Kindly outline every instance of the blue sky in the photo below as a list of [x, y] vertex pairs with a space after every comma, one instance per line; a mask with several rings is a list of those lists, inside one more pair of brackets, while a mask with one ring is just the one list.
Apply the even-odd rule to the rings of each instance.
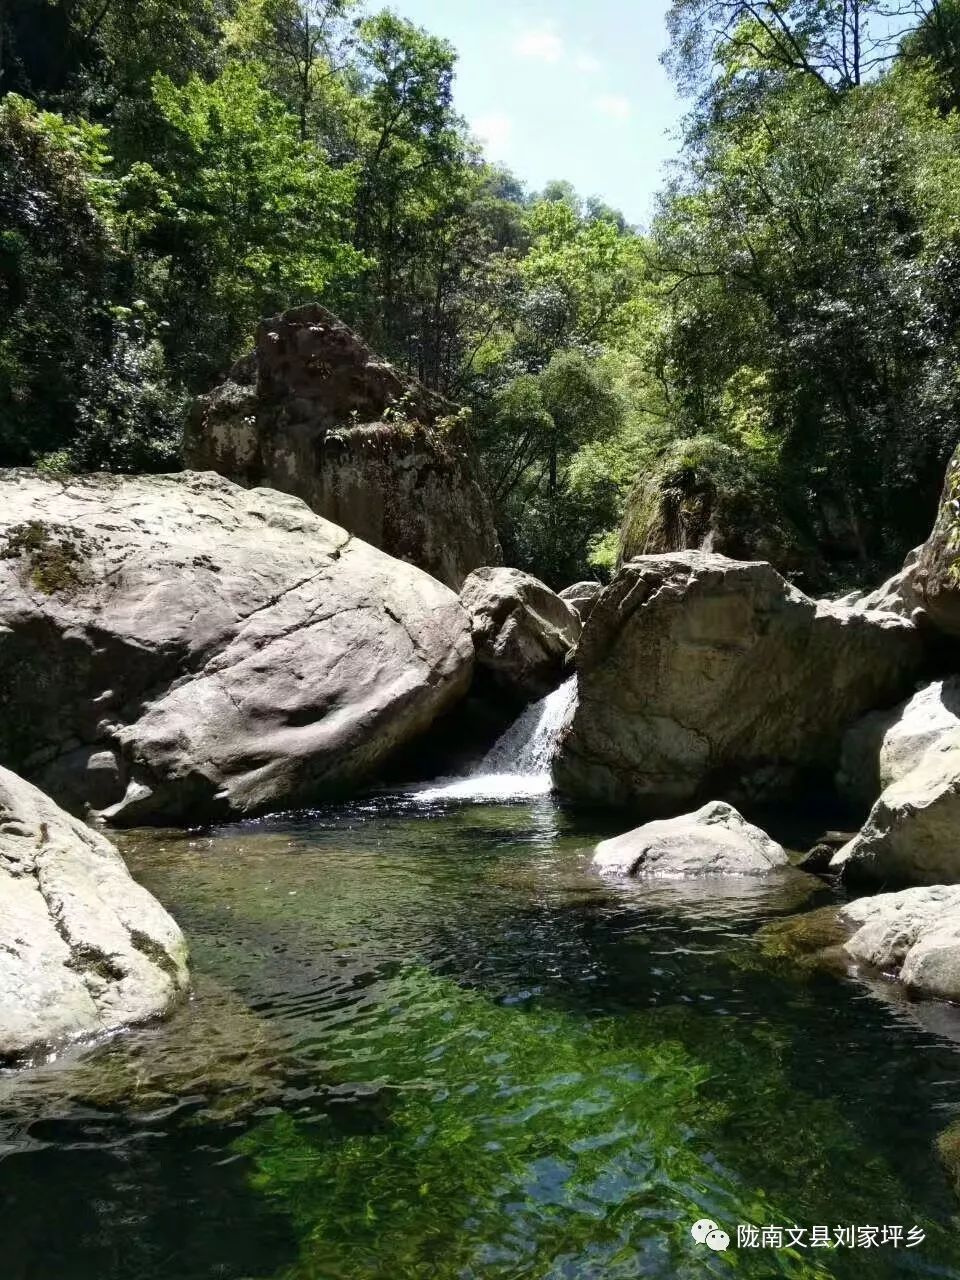
[[528, 185], [537, 189], [553, 178], [569, 179], [584, 196], [596, 195], [622, 210], [631, 222], [645, 223], [652, 209], [652, 196], [661, 184], [663, 163], [677, 152], [676, 133], [684, 110], [658, 60], [666, 42], [664, 24], [665, 0], [445, 0], [387, 0], [393, 10], [451, 41], [459, 52], [455, 105], [485, 142], [488, 156], [507, 165]]

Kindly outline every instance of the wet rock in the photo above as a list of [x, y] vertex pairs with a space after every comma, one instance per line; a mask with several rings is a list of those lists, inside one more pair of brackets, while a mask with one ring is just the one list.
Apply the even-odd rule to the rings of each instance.
[[827, 873], [831, 862], [837, 851], [845, 845], [853, 836], [849, 833], [844, 833], [829, 831], [824, 833], [808, 852], [794, 862], [796, 868], [812, 874], [821, 875]]
[[165, 1014], [187, 986], [186, 945], [177, 924], [146, 890], [134, 882], [118, 852], [106, 838], [63, 811], [38, 789], [8, 770], [0, 768], [0, 1057], [22, 1058], [79, 1038], [98, 1035]]
[[936, 885], [858, 899], [840, 910], [839, 919], [844, 926], [854, 931], [844, 944], [844, 950], [856, 961], [897, 977], [906, 989], [917, 995], [954, 1000], [960, 998], [960, 885]]
[[831, 905], [772, 921], [762, 927], [756, 935], [759, 951], [764, 961], [783, 967], [788, 973], [813, 972], [823, 969], [844, 973], [850, 970], [850, 961], [843, 949], [843, 943], [849, 935], [849, 929], [840, 920], [837, 906]]
[[456, 590], [474, 567], [499, 562], [500, 554], [491, 505], [481, 484], [466, 427], [455, 407], [372, 352], [362, 339], [323, 307], [311, 303], [263, 321], [255, 334], [255, 349], [235, 366], [225, 383], [197, 401], [185, 432], [184, 457], [191, 468], [214, 470], [243, 485], [266, 485], [301, 497], [311, 509], [396, 558], [415, 564]]
[[[61, 482], [30, 471], [0, 473], [0, 588], [0, 762], [46, 782], [69, 802], [95, 807], [110, 795], [107, 816], [120, 823], [188, 822], [301, 804], [355, 785], [371, 775], [393, 752], [416, 738], [465, 693], [472, 675], [473, 651], [468, 619], [454, 593], [418, 569], [396, 561], [312, 513], [299, 499], [271, 490], [246, 490], [210, 473], [136, 477], [89, 476]], [[49, 545], [71, 547], [70, 574], [50, 581]], [[41, 552], [17, 539], [24, 525], [42, 530]]]
[[559, 790], [571, 797], [636, 807], [652, 816], [674, 813], [714, 795], [734, 802], [772, 798], [790, 788], [802, 771], [835, 769], [843, 731], [859, 714], [902, 697], [913, 685], [923, 656], [915, 626], [891, 614], [863, 612], [812, 600], [788, 584], [768, 563], [735, 561], [700, 551], [640, 557], [624, 565], [597, 601], [578, 645], [579, 706], [553, 769]]
[[546, 696], [562, 682], [581, 631], [580, 615], [569, 604], [536, 578], [517, 569], [484, 567], [471, 574], [463, 585], [460, 600], [470, 617], [478, 667], [490, 677], [496, 686], [522, 703]]
[[679, 877], [706, 875], [762, 875], [789, 864], [786, 851], [759, 828], [749, 823], [730, 805], [713, 801], [694, 813], [667, 820], [654, 821], [598, 845], [593, 856], [593, 866], [602, 873], [636, 877]]

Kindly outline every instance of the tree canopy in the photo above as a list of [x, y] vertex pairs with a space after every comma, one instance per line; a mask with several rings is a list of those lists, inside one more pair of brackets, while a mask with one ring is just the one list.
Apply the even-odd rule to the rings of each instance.
[[536, 193], [487, 160], [454, 106], [455, 49], [395, 14], [348, 0], [25, 0], [0, 14], [0, 461], [69, 469], [175, 467], [184, 411], [245, 349], [261, 316], [314, 298], [328, 304], [406, 371], [467, 406], [509, 558], [556, 584], [612, 567], [627, 496], [639, 479], [713, 467], [711, 483], [751, 495], [728, 509], [776, 511], [779, 535], [815, 549], [820, 578], [857, 576], [891, 563], [925, 532], [947, 456], [960, 435], [960, 3], [956, 0], [671, 0], [664, 61], [691, 102], [681, 156], [649, 227], [641, 231], [596, 197], [585, 199], [560, 177]]

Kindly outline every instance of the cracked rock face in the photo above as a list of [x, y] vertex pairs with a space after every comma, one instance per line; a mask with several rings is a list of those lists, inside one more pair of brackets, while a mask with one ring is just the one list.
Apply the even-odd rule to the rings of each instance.
[[164, 1014], [187, 986], [186, 945], [178, 926], [153, 897], [132, 879], [117, 851], [106, 838], [63, 811], [38, 789], [6, 769], [0, 768], [0, 1058], [22, 1058], [75, 1039], [108, 1032]]
[[262, 321], [256, 332], [254, 350], [237, 363], [224, 383], [196, 402], [185, 432], [184, 455], [190, 467], [214, 470], [244, 485], [268, 485], [303, 498], [311, 509], [399, 559], [414, 563], [456, 590], [473, 568], [501, 559], [492, 506], [482, 486], [467, 432], [455, 416], [455, 407], [372, 352], [362, 339], [322, 306], [309, 304]]
[[60, 481], [25, 471], [6, 471], [0, 479], [0, 759], [79, 811], [87, 804], [119, 823], [205, 820], [312, 802], [367, 778], [393, 750], [411, 740], [462, 695], [470, 681], [474, 653], [467, 619], [453, 593], [414, 567], [397, 562], [311, 512], [299, 499], [271, 490], [246, 490], [210, 473], [139, 477], [91, 476]]
[[717, 796], [733, 802], [774, 796], [795, 782], [797, 770], [835, 766], [843, 730], [861, 713], [897, 700], [910, 689], [922, 657], [916, 628], [908, 619], [814, 602], [786, 582], [770, 565], [693, 551], [637, 558], [624, 565], [596, 603], [585, 626], [577, 655], [579, 693], [577, 710], [554, 767], [557, 784], [567, 796], [632, 806], [651, 816], [674, 814]]

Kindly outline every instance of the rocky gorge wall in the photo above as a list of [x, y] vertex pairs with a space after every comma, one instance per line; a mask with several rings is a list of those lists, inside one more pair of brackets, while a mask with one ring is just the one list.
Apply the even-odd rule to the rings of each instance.
[[257, 330], [254, 351], [237, 363], [225, 383], [197, 401], [187, 427], [183, 451], [188, 467], [215, 471], [245, 486], [267, 485], [302, 498], [314, 511], [396, 558], [416, 565], [456, 590], [473, 569], [500, 562], [500, 550], [490, 503], [484, 491], [465, 425], [455, 407], [373, 354], [361, 339], [322, 307], [313, 304], [264, 321]]

